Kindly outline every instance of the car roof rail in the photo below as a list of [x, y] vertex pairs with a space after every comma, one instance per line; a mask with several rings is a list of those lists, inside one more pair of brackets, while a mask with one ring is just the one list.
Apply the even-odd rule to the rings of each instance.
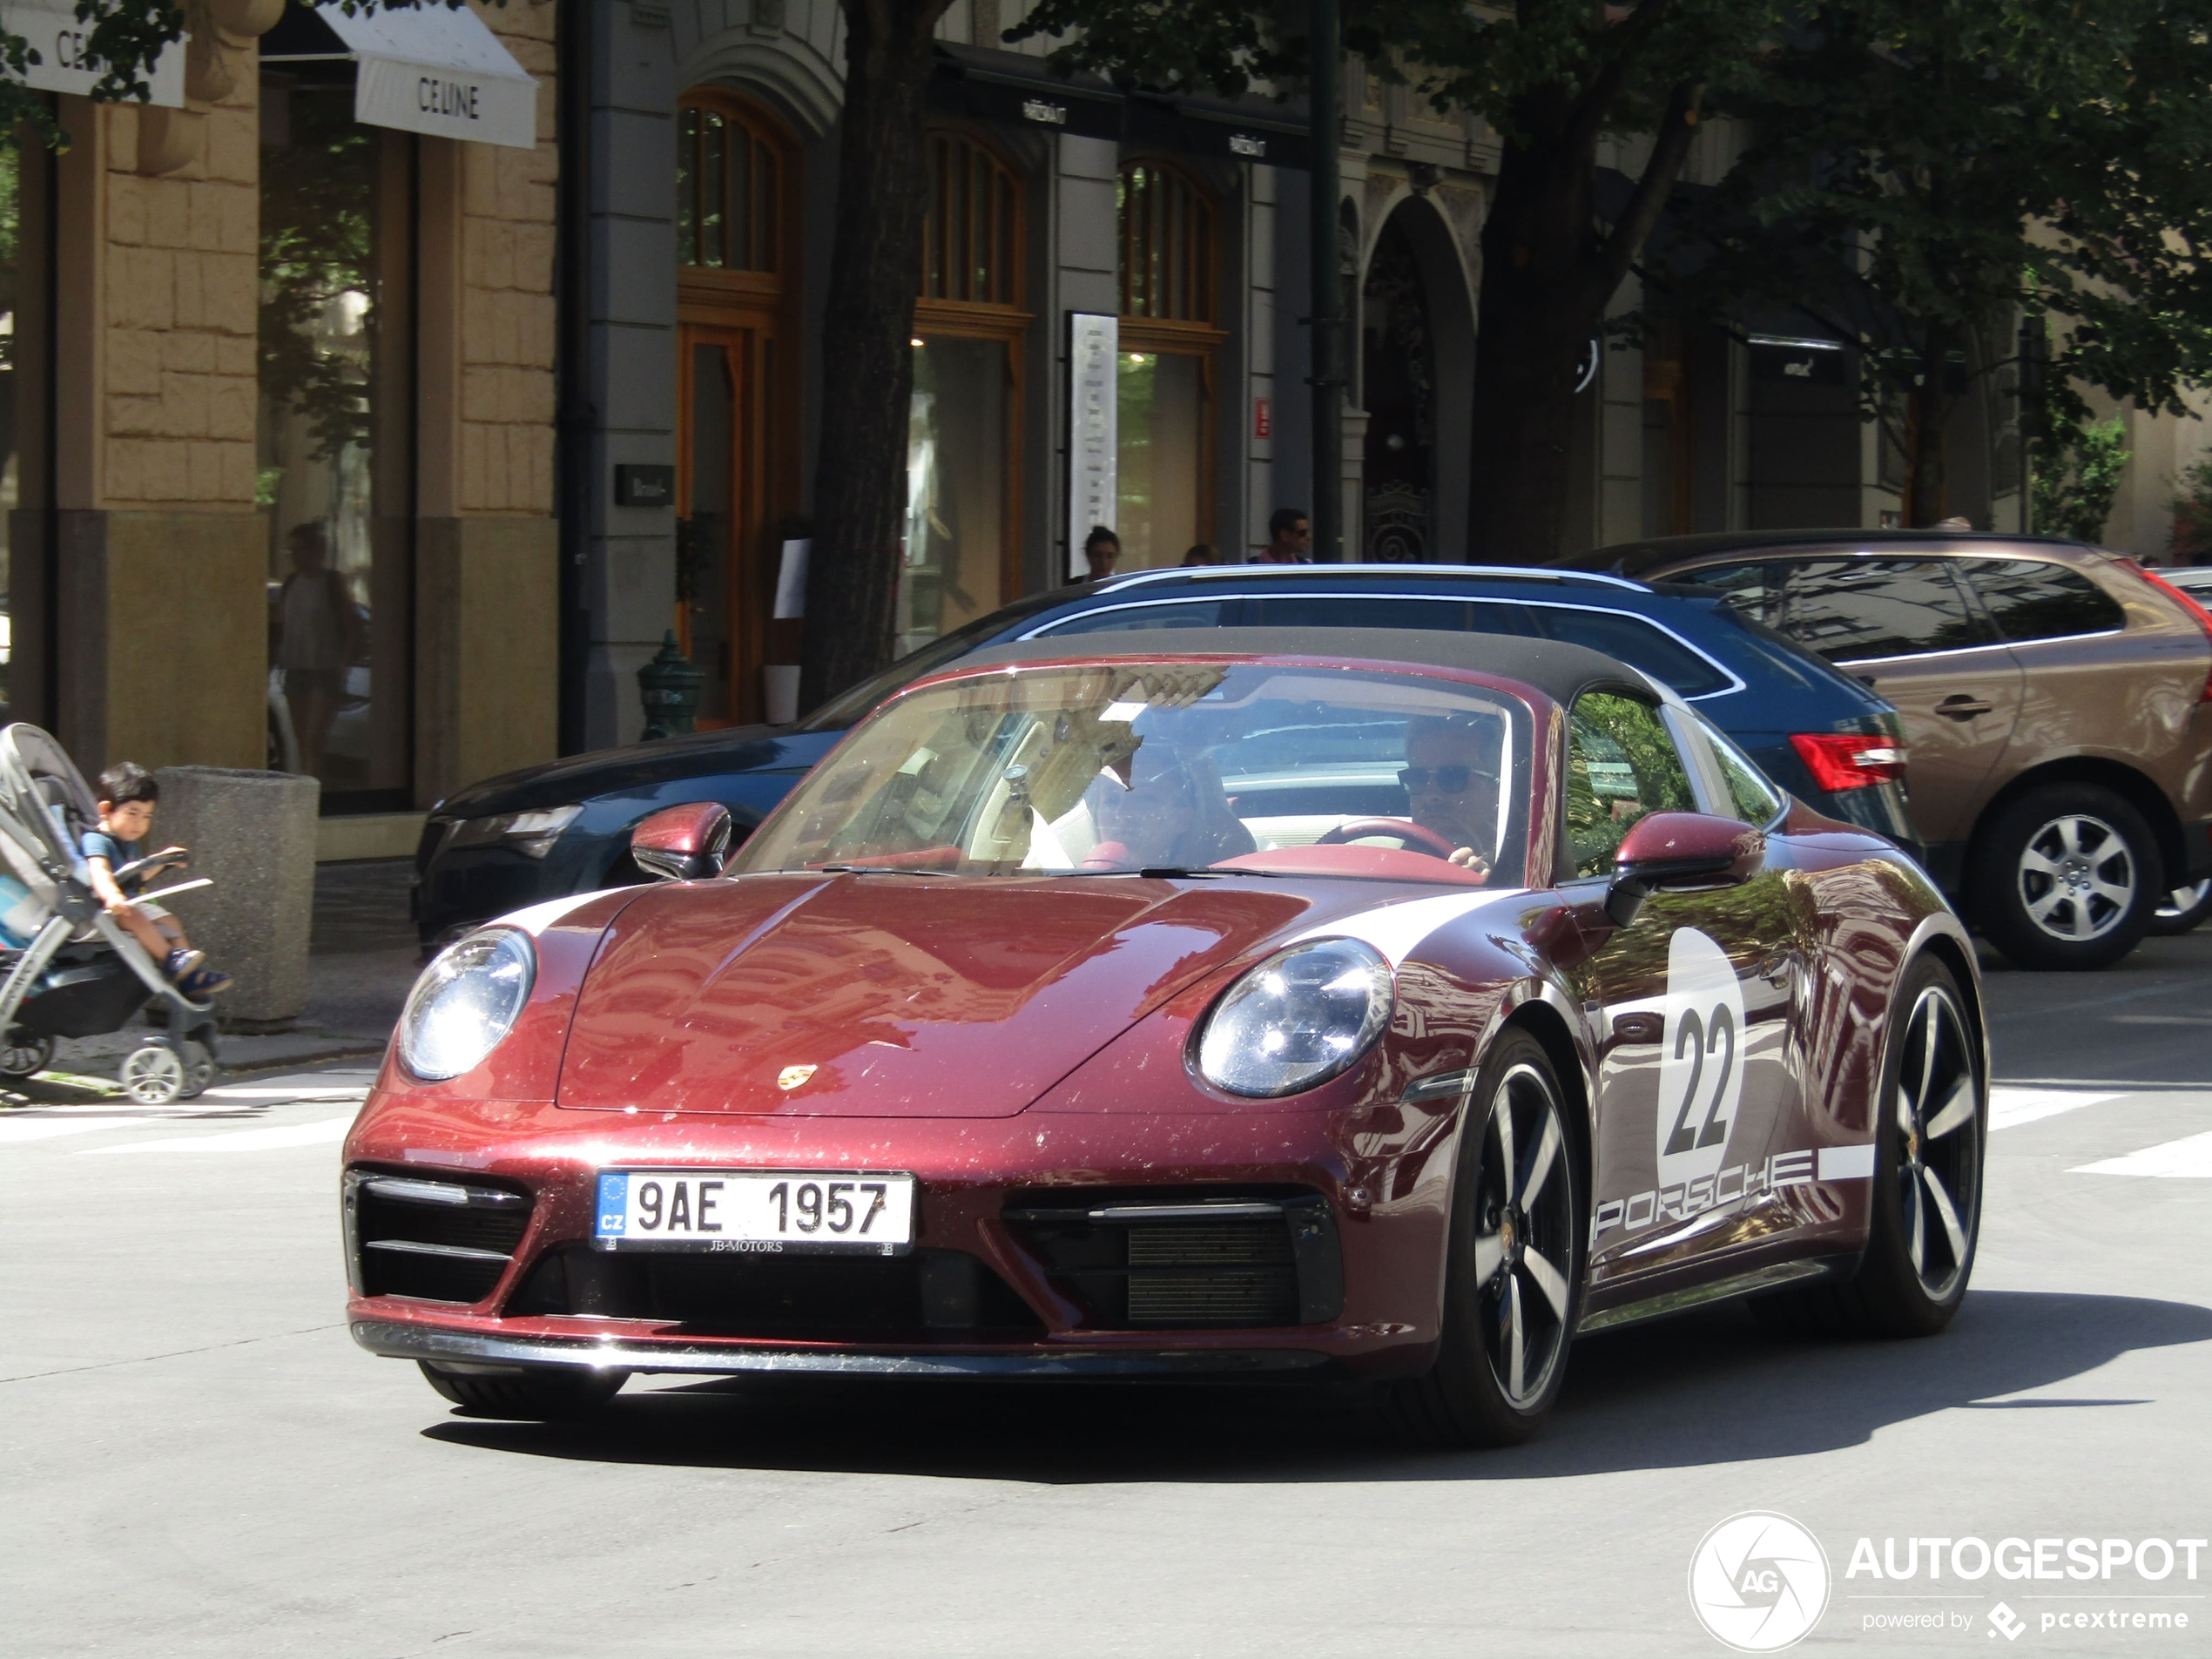
[[1356, 570], [1399, 577], [1466, 577], [1602, 587], [1649, 592], [1647, 583], [1608, 573], [1532, 566], [1350, 562], [1341, 564], [1285, 564], [1256, 563], [1221, 566], [1182, 566], [1136, 571], [1103, 579], [1093, 592], [1121, 591], [1129, 588], [1179, 579], [1195, 582], [1258, 577], [1277, 579], [1305, 579]]

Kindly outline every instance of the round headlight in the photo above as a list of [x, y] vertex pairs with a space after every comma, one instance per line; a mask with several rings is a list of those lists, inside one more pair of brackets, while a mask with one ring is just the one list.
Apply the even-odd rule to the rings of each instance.
[[1206, 1020], [1198, 1045], [1198, 1069], [1206, 1080], [1228, 1092], [1252, 1097], [1278, 1097], [1311, 1088], [1347, 1069], [1365, 1054], [1391, 1020], [1394, 984], [1389, 965], [1378, 952], [1359, 941], [1339, 938], [1296, 945], [1253, 967], [1217, 1002]]
[[509, 1033], [528, 999], [536, 974], [535, 948], [529, 935], [509, 927], [472, 933], [442, 953], [417, 980], [402, 1012], [397, 1032], [398, 1055], [406, 1070], [424, 1081], [439, 1082], [456, 1076], [477, 1066]]

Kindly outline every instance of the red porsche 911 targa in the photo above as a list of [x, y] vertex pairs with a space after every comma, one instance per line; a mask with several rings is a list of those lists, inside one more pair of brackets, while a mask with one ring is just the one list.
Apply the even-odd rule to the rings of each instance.
[[1912, 1335], [1940, 1330], [1965, 1295], [1979, 1220], [1987, 1068], [1979, 987], [1967, 934], [1918, 867], [1887, 843], [1792, 803], [1689, 707], [1630, 668], [1576, 647], [1478, 635], [1224, 631], [1109, 636], [989, 651], [898, 695], [853, 731], [732, 856], [719, 807], [673, 807], [637, 831], [638, 861], [669, 880], [521, 911], [461, 941], [423, 973], [344, 1153], [343, 1211], [353, 1336], [372, 1352], [412, 1359], [446, 1398], [489, 1415], [554, 1416], [603, 1403], [631, 1372], [867, 1372], [933, 1376], [1303, 1377], [1365, 1380], [1424, 1437], [1461, 1445], [1523, 1440], [1548, 1414], [1575, 1334], [1739, 1295], [1793, 1325]]

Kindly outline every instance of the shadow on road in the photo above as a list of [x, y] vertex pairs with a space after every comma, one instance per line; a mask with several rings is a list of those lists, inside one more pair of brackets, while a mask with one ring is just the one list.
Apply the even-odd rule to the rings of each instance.
[[1771, 1337], [1736, 1308], [1581, 1342], [1554, 1421], [1534, 1444], [1505, 1452], [1434, 1453], [1397, 1445], [1361, 1395], [1345, 1388], [912, 1382], [885, 1379], [728, 1379], [622, 1397], [601, 1414], [572, 1425], [516, 1424], [455, 1416], [424, 1431], [429, 1439], [479, 1450], [613, 1463], [882, 1474], [1049, 1483], [1516, 1479], [1698, 1466], [1817, 1453], [1863, 1443], [1881, 1428], [1947, 1409], [2125, 1408], [2148, 1401], [2096, 1398], [2006, 1399], [2079, 1378], [2128, 1352], [2212, 1340], [2212, 1311], [2194, 1305], [2118, 1297], [1990, 1291], [1973, 1294], [1948, 1333], [1924, 1342], [1804, 1344]]

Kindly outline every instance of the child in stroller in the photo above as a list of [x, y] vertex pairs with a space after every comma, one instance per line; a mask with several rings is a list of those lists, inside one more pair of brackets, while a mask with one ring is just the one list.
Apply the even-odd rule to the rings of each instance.
[[[200, 1094], [215, 1074], [215, 1020], [208, 1004], [188, 996], [125, 926], [108, 911], [81, 853], [84, 835], [98, 828], [100, 814], [91, 792], [58, 743], [39, 728], [18, 722], [0, 732], [0, 1078], [25, 1078], [50, 1063], [55, 1038], [98, 1035], [118, 1029], [148, 1002], [160, 1002], [167, 1013], [167, 1028], [125, 1056], [120, 1076], [127, 1095], [143, 1103], [162, 1103]], [[209, 882], [184, 882], [144, 896], [155, 900]]]

